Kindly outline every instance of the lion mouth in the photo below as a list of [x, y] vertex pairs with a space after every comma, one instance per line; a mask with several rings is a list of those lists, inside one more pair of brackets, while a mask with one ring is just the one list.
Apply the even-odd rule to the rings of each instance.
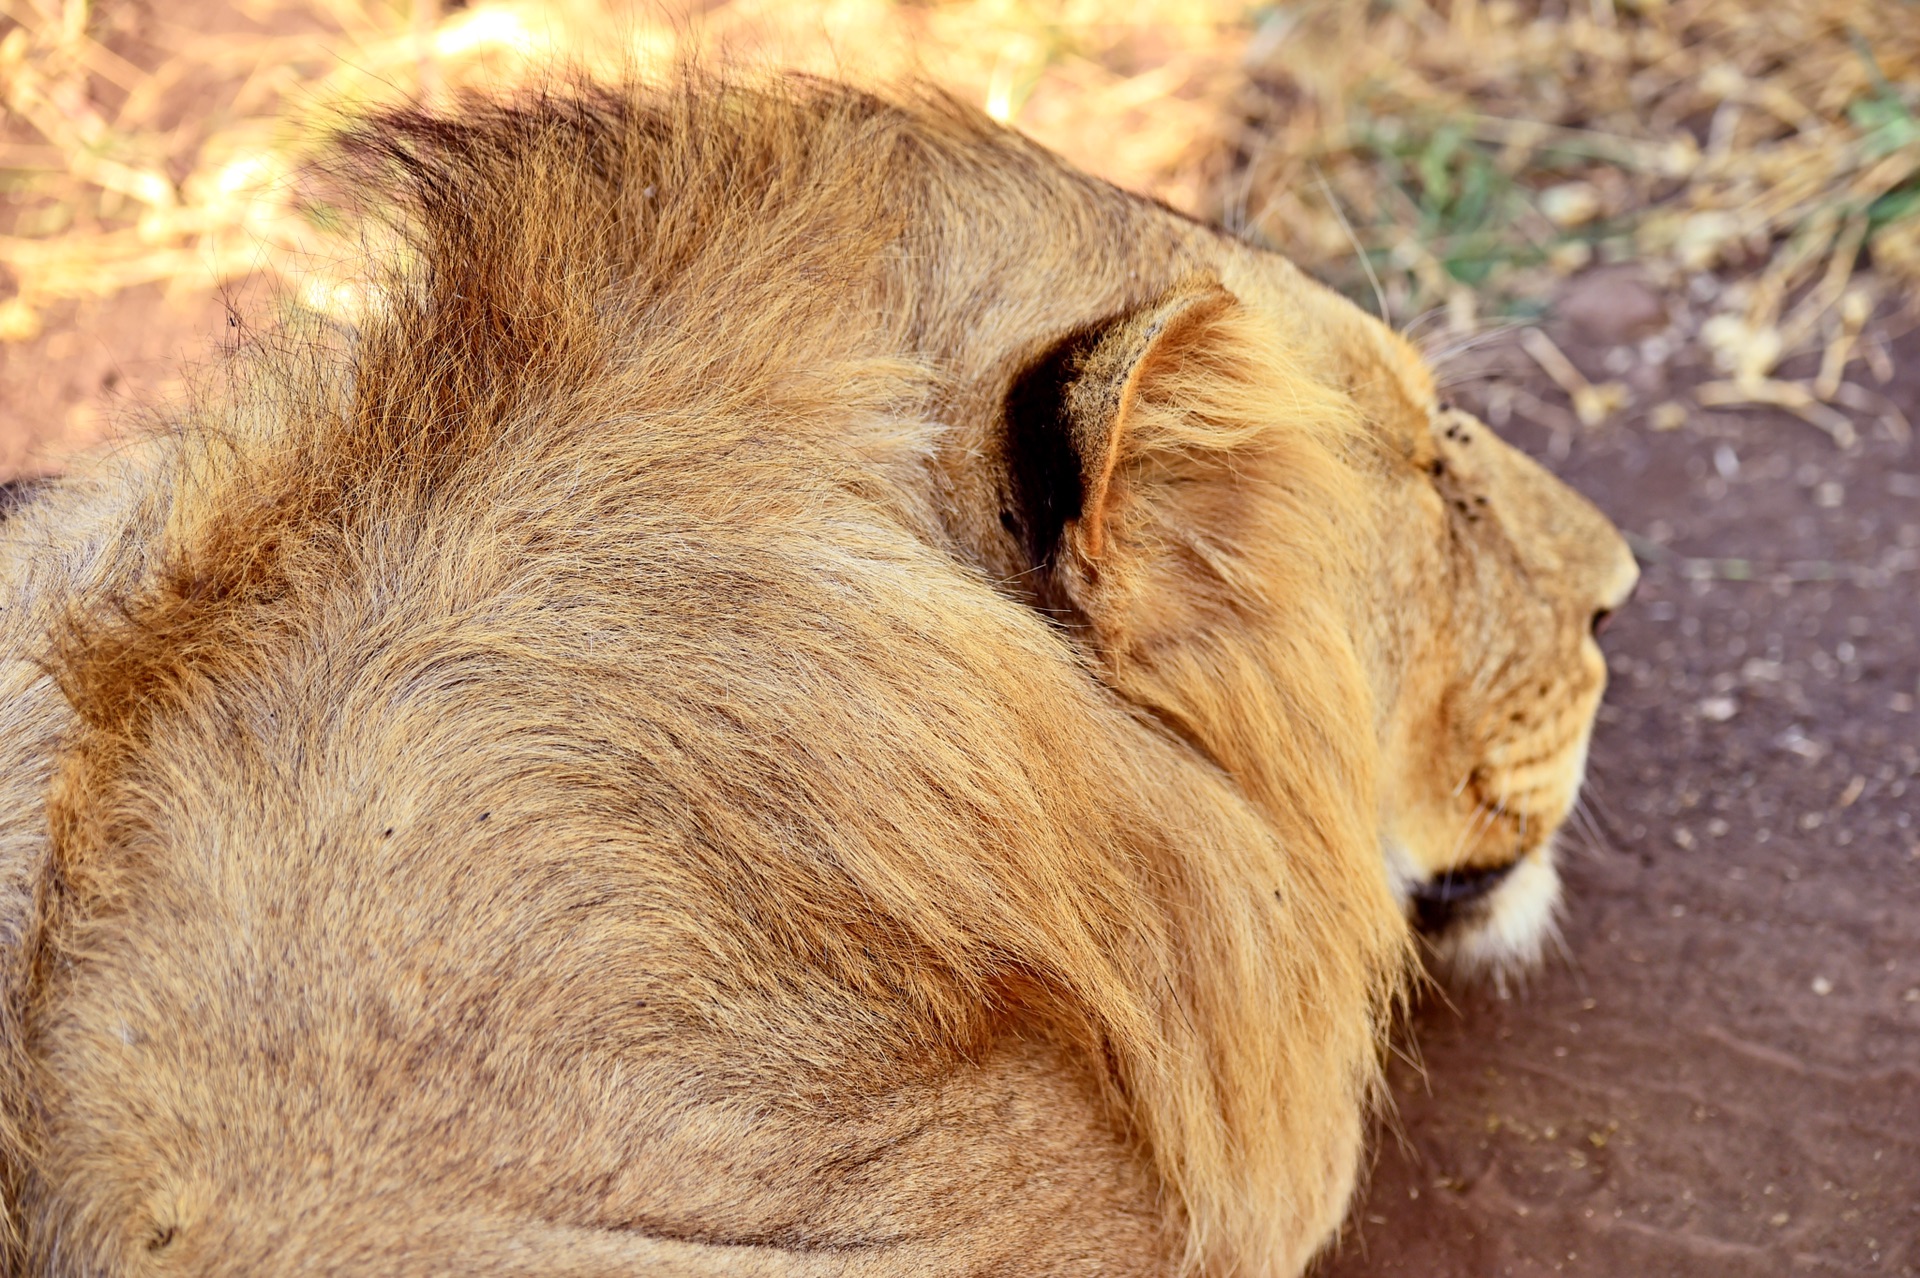
[[1561, 885], [1551, 840], [1503, 866], [1438, 876], [1431, 882], [1438, 900], [1430, 916], [1422, 912], [1422, 892], [1417, 889], [1410, 898], [1414, 924], [1442, 965], [1464, 976], [1492, 976], [1504, 990], [1506, 976], [1523, 974], [1538, 964], [1543, 951], [1557, 935], [1555, 917], [1560, 903]]
[[1385, 846], [1391, 884], [1409, 925], [1437, 967], [1469, 978], [1490, 977], [1504, 986], [1506, 977], [1522, 975], [1536, 965], [1555, 935], [1562, 888], [1556, 862], [1557, 827], [1530, 823], [1540, 835], [1512, 849], [1500, 861], [1433, 871], [1420, 866], [1410, 848], [1392, 839]]
[[1497, 866], [1465, 868], [1450, 870], [1415, 886], [1409, 895], [1409, 905], [1415, 925], [1422, 933], [1432, 936], [1444, 933], [1468, 917], [1483, 912], [1483, 903], [1511, 874], [1519, 860], [1515, 860]]

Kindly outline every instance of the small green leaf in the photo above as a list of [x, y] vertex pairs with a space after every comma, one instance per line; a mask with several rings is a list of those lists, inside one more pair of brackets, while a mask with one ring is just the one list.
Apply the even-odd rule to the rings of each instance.
[[1897, 187], [1874, 200], [1867, 208], [1868, 223], [1871, 229], [1920, 215], [1920, 181]]
[[1889, 95], [1880, 95], [1857, 100], [1847, 108], [1847, 116], [1862, 133], [1861, 142], [1864, 154], [1870, 158], [1878, 158], [1920, 142], [1920, 124], [1900, 99]]

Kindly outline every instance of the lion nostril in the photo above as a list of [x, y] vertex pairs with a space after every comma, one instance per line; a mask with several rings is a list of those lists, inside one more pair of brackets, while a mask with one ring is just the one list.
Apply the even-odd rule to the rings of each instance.
[[1482, 868], [1464, 868], [1446, 872], [1420, 885], [1411, 894], [1415, 925], [1423, 932], [1431, 934], [1445, 931], [1466, 907], [1484, 898], [1500, 885], [1513, 870], [1517, 861], [1502, 865]]
[[1598, 610], [1593, 614], [1591, 622], [1591, 632], [1596, 639], [1600, 636], [1610, 624], [1614, 615], [1614, 609], [1603, 608]]

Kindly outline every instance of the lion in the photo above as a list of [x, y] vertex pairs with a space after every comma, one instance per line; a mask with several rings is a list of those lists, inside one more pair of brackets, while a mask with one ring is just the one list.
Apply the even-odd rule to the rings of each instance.
[[344, 133], [335, 170], [407, 236], [355, 332], [295, 331], [255, 340], [175, 426], [39, 487], [0, 526], [0, 1173], [10, 1271], [37, 1274], [1297, 1274], [1339, 1229], [1362, 1162], [1383, 1037], [1417, 964], [1417, 934], [1468, 965], [1525, 962], [1551, 922], [1553, 834], [1572, 804], [1605, 671], [1592, 634], [1633, 587], [1633, 561], [1603, 516], [1436, 395], [1423, 360], [1393, 333], [1271, 254], [1097, 180], [937, 93], [686, 73], [664, 87], [582, 88], [376, 115]]

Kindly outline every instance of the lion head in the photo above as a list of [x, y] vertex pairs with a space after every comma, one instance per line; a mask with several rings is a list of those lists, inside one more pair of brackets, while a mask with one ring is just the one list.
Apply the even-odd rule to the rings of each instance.
[[[1574, 806], [1607, 670], [1596, 641], [1608, 618], [1632, 594], [1639, 572], [1623, 537], [1590, 503], [1477, 420], [1437, 397], [1429, 365], [1410, 344], [1274, 255], [1213, 235], [1185, 241], [1211, 287], [1186, 282], [1064, 341], [1026, 375], [1059, 378], [1062, 352], [1091, 348], [1089, 335], [1146, 329], [1162, 341], [1201, 314], [1238, 314], [1242, 331], [1212, 347], [1160, 353], [1159, 361], [1189, 361], [1184, 386], [1170, 397], [1216, 395], [1233, 362], [1222, 349], [1230, 340], [1262, 373], [1241, 383], [1269, 399], [1248, 418], [1286, 424], [1344, 422], [1354, 481], [1317, 529], [1323, 548], [1359, 539], [1358, 601], [1348, 611], [1365, 627], [1381, 758], [1379, 841], [1393, 889], [1409, 920], [1443, 966], [1499, 974], [1528, 966], [1551, 934], [1559, 892], [1554, 839]], [[1239, 522], [1257, 516], [1263, 436], [1252, 429], [1242, 439], [1180, 440], [1185, 466], [1213, 455], [1212, 508], [1154, 536], [1162, 574], [1135, 604], [1155, 631], [1220, 636], [1194, 604], [1228, 579], [1270, 590], [1273, 581], [1224, 554], [1249, 538]], [[1099, 398], [1077, 388], [1079, 436], [1101, 446], [1086, 485], [1053, 483], [1079, 501], [1119, 507], [1110, 486], [1117, 457], [1124, 477], [1131, 444], [1110, 438], [1122, 405], [1160, 365], [1150, 360], [1107, 375]], [[1098, 579], [1103, 551], [1097, 528], [1076, 538], [1050, 533], [1014, 563], [1049, 580]], [[1224, 707], [1168, 712], [1164, 692], [1142, 692], [1196, 741], [1245, 738]], [[1092, 644], [1112, 660], [1138, 638], [1111, 639], [1091, 617]], [[1087, 430], [1090, 397], [1105, 411], [1103, 430]], [[1251, 537], [1287, 537], [1290, 531], [1269, 520]], [[1081, 358], [1078, 376], [1098, 377], [1100, 360]], [[1074, 531], [1070, 513], [1051, 510], [1052, 526]], [[1014, 419], [1033, 391], [1016, 382]]]
[[[1376, 322], [1307, 289], [1291, 288], [1293, 343], [1309, 348], [1318, 334], [1324, 376], [1347, 391], [1368, 423], [1373, 649], [1382, 760], [1381, 843], [1396, 896], [1440, 963], [1472, 973], [1524, 970], [1551, 935], [1560, 890], [1554, 843], [1577, 798], [1607, 671], [1597, 640], [1610, 617], [1632, 594], [1639, 576], [1632, 553], [1615, 527], [1586, 500], [1469, 414], [1437, 398], [1428, 365], [1411, 346]], [[1293, 285], [1290, 267], [1262, 263], [1259, 274]]]

